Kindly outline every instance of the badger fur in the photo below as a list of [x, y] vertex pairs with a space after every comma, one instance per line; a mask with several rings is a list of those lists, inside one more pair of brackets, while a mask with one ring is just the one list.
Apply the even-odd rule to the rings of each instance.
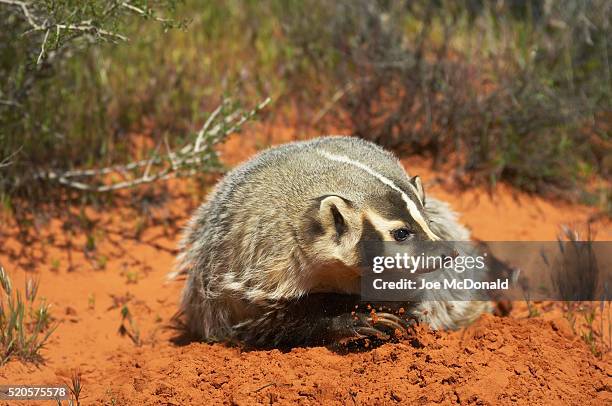
[[[457, 222], [456, 216], [446, 203], [425, 196], [419, 177], [409, 177], [395, 156], [376, 145], [358, 138], [334, 136], [287, 144], [266, 150], [230, 172], [219, 182], [205, 203], [199, 207], [187, 225], [180, 247], [176, 275], [184, 274], [187, 278], [182, 297], [181, 314], [189, 335], [203, 340], [236, 342], [257, 347], [288, 347], [311, 344], [332, 344], [342, 338], [374, 334], [401, 323], [394, 315], [382, 314], [373, 320], [368, 313], [354, 312], [360, 293], [359, 267], [361, 263], [358, 246], [363, 239], [393, 241], [395, 229], [407, 228], [410, 239], [462, 241], [469, 239], [469, 232]], [[455, 300], [439, 300], [404, 304], [410, 316], [437, 329], [459, 327], [471, 322], [488, 307], [486, 303]]]

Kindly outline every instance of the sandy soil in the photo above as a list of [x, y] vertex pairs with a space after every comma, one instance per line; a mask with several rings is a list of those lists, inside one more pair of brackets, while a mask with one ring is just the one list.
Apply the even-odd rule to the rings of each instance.
[[[41, 366], [13, 361], [0, 368], [0, 384], [55, 384], [68, 381], [74, 370], [80, 370], [84, 387], [80, 404], [142, 404], [169, 405], [281, 403], [326, 404], [612, 404], [612, 371], [609, 353], [597, 358], [565, 318], [560, 304], [538, 303], [539, 316], [528, 318], [525, 304], [515, 304], [509, 318], [487, 315], [465, 330], [453, 332], [433, 332], [420, 325], [419, 345], [401, 342], [358, 353], [338, 354], [324, 348], [303, 348], [284, 353], [277, 351], [245, 351], [220, 345], [193, 343], [180, 347], [169, 341], [174, 332], [166, 328], [177, 306], [181, 284], [165, 282], [165, 275], [172, 267], [180, 228], [206, 190], [189, 182], [173, 182], [168, 189], [135, 208], [125, 204], [112, 210], [98, 211], [90, 206], [76, 223], [38, 213], [33, 224], [40, 231], [37, 237], [24, 242], [17, 239], [18, 230], [8, 220], [0, 228], [0, 261], [20, 287], [28, 274], [41, 278], [41, 293], [52, 305], [52, 313], [60, 325], [42, 352], [45, 361]], [[428, 194], [450, 201], [477, 238], [485, 240], [550, 240], [556, 237], [562, 224], [583, 228], [595, 212], [591, 208], [527, 196], [501, 184], [492, 195], [480, 187], [461, 192], [448, 187], [448, 178], [433, 175], [425, 159], [403, 159], [411, 174], [419, 174], [429, 186]], [[264, 145], [295, 139], [292, 130], [262, 128], [259, 136], [247, 135], [230, 139], [223, 149], [226, 161], [232, 165], [247, 158]], [[599, 240], [612, 240], [611, 221], [600, 218], [592, 224]], [[126, 304], [135, 323], [128, 327], [135, 339], [120, 334], [121, 308]]]

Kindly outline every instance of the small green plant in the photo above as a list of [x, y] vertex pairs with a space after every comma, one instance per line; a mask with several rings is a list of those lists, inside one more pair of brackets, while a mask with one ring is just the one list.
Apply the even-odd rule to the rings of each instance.
[[591, 307], [590, 311], [585, 312], [584, 315], [587, 327], [587, 330], [581, 334], [582, 339], [586, 343], [593, 354], [597, 356], [599, 353], [596, 342], [594, 329], [595, 313], [595, 309]]
[[82, 387], [81, 373], [79, 370], [75, 370], [72, 372], [70, 385], [68, 385], [69, 390], [71, 394], [71, 398], [68, 404], [73, 405], [80, 406], [80, 397], [83, 386]]
[[540, 316], [540, 311], [535, 307], [533, 305], [530, 301], [527, 301], [528, 311], [528, 318], [534, 318]]
[[0, 295], [0, 366], [14, 357], [25, 361], [38, 362], [42, 361], [40, 351], [50, 336], [57, 326], [50, 327], [51, 319], [49, 312], [49, 306], [43, 298], [37, 303], [36, 299], [39, 287], [39, 282], [32, 279], [27, 279], [24, 293], [13, 288], [11, 280], [4, 268], [0, 266], [0, 284], [2, 288]]
[[52, 271], [56, 272], [59, 270], [60, 264], [60, 260], [56, 258], [55, 258], [51, 260], [51, 267]]
[[108, 257], [104, 255], [101, 255], [97, 257], [97, 267], [100, 269], [105, 269], [107, 265], [108, 261]]
[[108, 388], [105, 392], [106, 394], [110, 399], [109, 401], [111, 406], [113, 406], [117, 404], [117, 400], [114, 393], [112, 389]]
[[92, 235], [94, 234], [88, 234], [87, 237], [86, 241], [85, 250], [88, 252], [94, 251], [96, 247], [96, 241], [94, 236]]
[[96, 299], [94, 294], [92, 292], [88, 297], [88, 308], [92, 310], [94, 310], [95, 309]]
[[[568, 302], [564, 308], [564, 315], [569, 323], [573, 333], [579, 336], [587, 345], [592, 354], [600, 358], [612, 349], [612, 339], [609, 334], [612, 333], [612, 320], [610, 317], [610, 309], [612, 302], [601, 300], [598, 305], [594, 302], [584, 302], [576, 301]], [[598, 317], [597, 308], [599, 308], [599, 326], [596, 326]], [[606, 304], [608, 304], [608, 311], [606, 315], [605, 311]], [[607, 343], [606, 340], [606, 329], [607, 331]]]
[[[83, 387], [81, 378], [82, 376], [81, 372], [77, 369], [72, 371], [70, 383], [65, 383], [69, 393], [68, 406], [80, 406], [81, 391]], [[58, 406], [62, 406], [62, 402], [58, 398], [57, 403]]]
[[[612, 350], [612, 318], [610, 314], [610, 309], [612, 309], [612, 302], [607, 302], [608, 304], [608, 351]], [[602, 299], [601, 304], [601, 338], [602, 342], [604, 341], [603, 334], [604, 329], [603, 326], [604, 326], [603, 321], [603, 312], [606, 305], [606, 303]]]
[[128, 271], [126, 274], [127, 283], [130, 284], [134, 284], [138, 283], [139, 277], [139, 276], [138, 272], [134, 271]]
[[121, 309], [121, 324], [119, 330], [119, 334], [123, 336], [128, 336], [136, 346], [141, 346], [142, 342], [139, 329], [134, 320], [131, 314], [127, 305], [123, 305]]
[[[607, 302], [609, 309], [612, 304], [610, 301], [601, 300], [598, 305], [595, 303], [589, 303], [586, 307], [584, 315], [586, 330], [581, 333], [581, 337], [589, 347], [591, 351], [595, 356], [600, 357], [612, 349], [611, 342], [610, 333], [612, 329], [612, 321], [608, 310], [607, 320], [604, 313]], [[599, 315], [600, 322], [598, 332], [595, 325], [597, 317], [597, 307], [600, 310]], [[608, 339], [607, 343], [605, 339], [606, 321], [607, 321]]]

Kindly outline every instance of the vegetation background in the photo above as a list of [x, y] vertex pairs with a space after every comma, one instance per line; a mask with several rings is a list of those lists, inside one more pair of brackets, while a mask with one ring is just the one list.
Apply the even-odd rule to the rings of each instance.
[[[141, 162], [131, 167], [126, 188], [152, 176], [143, 172], [149, 162], [173, 173], [180, 172], [170, 153], [196, 140], [198, 130], [221, 103], [224, 117], [240, 111], [239, 104], [252, 109], [269, 96], [274, 103], [264, 112], [263, 120], [291, 117], [297, 127], [322, 130], [339, 122], [359, 135], [395, 149], [398, 153], [431, 155], [435, 166], [451, 163], [457, 179], [462, 183], [506, 181], [525, 191], [565, 197], [599, 206], [605, 212], [612, 212], [609, 183], [612, 172], [612, 86], [610, 70], [611, 3], [604, 0], [531, 1], [527, 0], [397, 1], [230, 1], [165, 0], [154, 1], [0, 0], [0, 167], [0, 197], [6, 210], [17, 212], [27, 202], [56, 201], [68, 198], [104, 200], [99, 193], [67, 193], [72, 189], [98, 190], [109, 180], [105, 171], [88, 174], [82, 170]], [[223, 140], [227, 127], [211, 138], [195, 168], [188, 164], [187, 176], [197, 170], [218, 170], [215, 160], [214, 144]]]

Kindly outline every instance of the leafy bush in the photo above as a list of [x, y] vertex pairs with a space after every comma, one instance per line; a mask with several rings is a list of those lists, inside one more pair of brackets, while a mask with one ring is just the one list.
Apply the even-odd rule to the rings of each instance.
[[117, 142], [121, 135], [113, 132], [105, 121], [107, 96], [103, 76], [95, 64], [100, 44], [115, 44], [129, 40], [123, 32], [128, 23], [135, 18], [156, 20], [165, 28], [180, 26], [181, 23], [160, 17], [155, 10], [172, 11], [177, 4], [176, 0], [146, 1], [83, 1], [72, 0], [36, 1], [0, 0], [0, 18], [4, 23], [0, 35], [0, 146], [0, 162], [4, 162], [3, 175], [0, 179], [0, 194], [24, 194], [30, 197], [46, 195], [36, 177], [37, 172], [44, 168], [67, 168], [92, 163], [103, 157], [107, 161], [127, 155], [126, 143]]
[[[450, 160], [463, 179], [494, 183], [503, 179], [525, 190], [575, 197], [584, 179], [592, 175], [610, 178], [612, 171], [610, 51], [610, 4], [604, 0], [549, 2], [523, 0], [489, 1], [480, 0], [391, 2], [387, 1], [341, 0], [331, 4], [320, 0], [250, 2], [232, 0], [222, 2], [188, 0], [175, 10], [173, 1], [130, 3], [141, 9], [169, 11], [175, 19], [189, 18], [188, 30], [163, 30], [169, 23], [151, 24], [126, 8], [118, 8], [111, 18], [100, 20], [100, 10], [75, 1], [36, 2], [48, 7], [81, 7], [72, 22], [94, 15], [92, 26], [130, 38], [130, 46], [89, 46], [93, 43], [120, 41], [91, 30], [64, 46], [66, 56], [56, 58], [48, 75], [45, 62], [36, 65], [46, 30], [21, 37], [28, 26], [12, 0], [0, 0], [0, 12], [7, 16], [10, 29], [0, 32], [0, 72], [12, 85], [2, 84], [2, 99], [11, 99], [20, 70], [39, 74], [20, 110], [14, 105], [0, 105], [0, 164], [13, 161], [13, 166], [1, 168], [0, 191], [30, 195], [45, 189], [27, 176], [49, 169], [64, 170], [109, 165], [152, 153], [139, 151], [129, 134], [138, 131], [148, 139], [147, 147], [167, 140], [172, 148], [188, 142], [194, 122], [206, 121], [203, 111], [212, 111], [223, 93], [239, 94], [239, 100], [248, 105], [269, 95], [275, 100], [275, 112], [281, 115], [290, 110], [298, 125], [326, 127], [327, 121], [346, 121], [356, 134], [406, 153], [431, 153], [437, 165]], [[604, 191], [600, 197], [586, 197], [592, 203], [612, 207], [612, 194]], [[50, 55], [56, 52], [51, 45], [44, 55]], [[119, 2], [92, 2], [100, 6]]]

